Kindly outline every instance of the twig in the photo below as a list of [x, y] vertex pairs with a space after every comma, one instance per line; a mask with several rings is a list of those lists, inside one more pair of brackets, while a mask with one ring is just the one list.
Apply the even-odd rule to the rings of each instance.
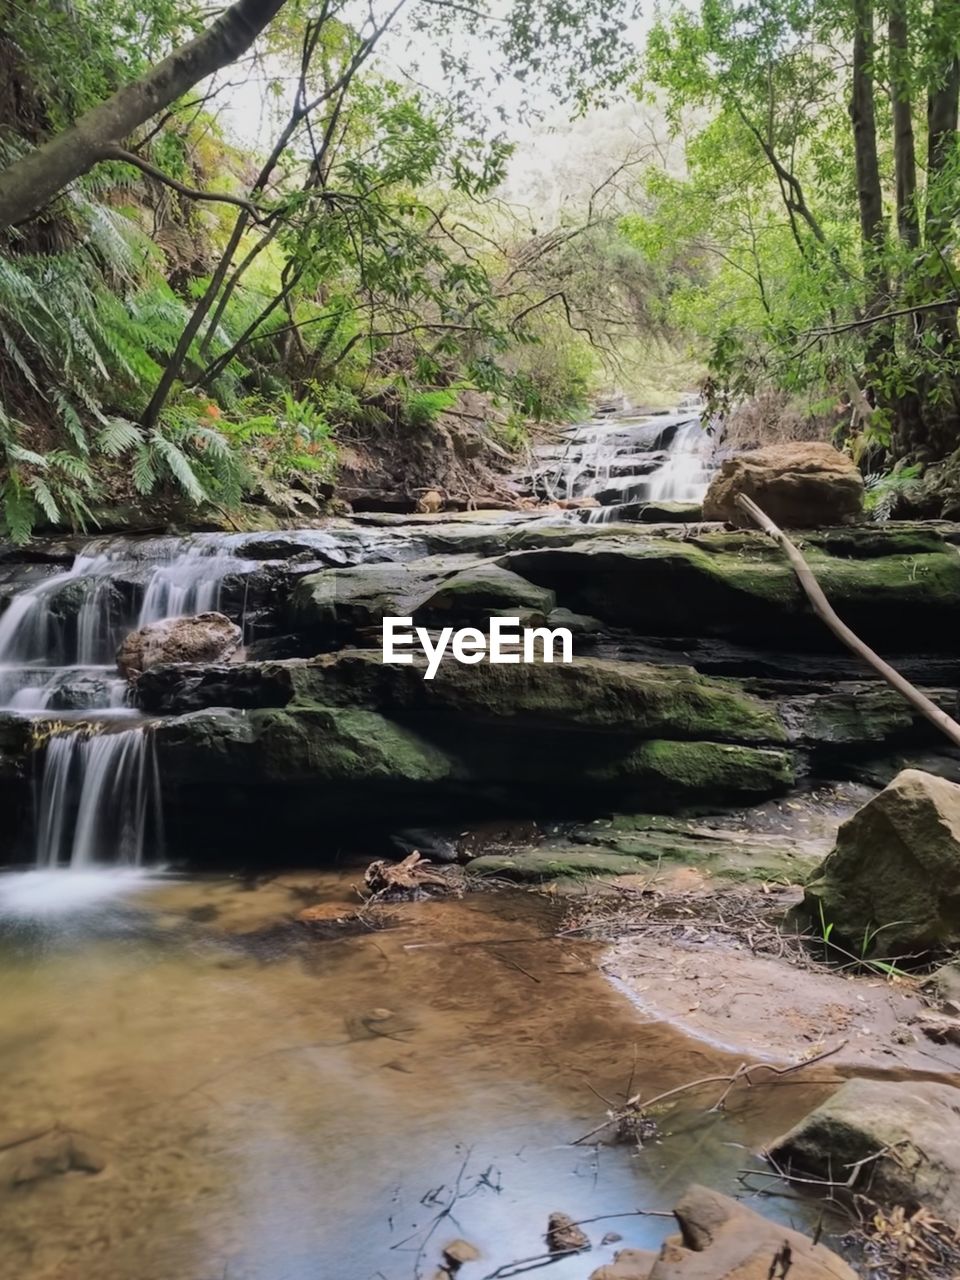
[[833, 1047], [811, 1058], [782, 1067], [767, 1063], [740, 1064], [732, 1074], [704, 1077], [667, 1090], [644, 1102], [640, 1095], [630, 1098], [621, 1109], [592, 1130], [574, 1141], [573, 1145], [581, 1144], [610, 1126], [620, 1122], [632, 1111], [648, 1112], [650, 1108], [679, 1095], [711, 1084], [720, 1083], [727, 1086], [720, 1098], [710, 1110], [718, 1110], [734, 1084], [744, 1079], [749, 1087], [753, 1087], [752, 1072], [765, 1070], [780, 1078], [818, 1063], [836, 1054], [847, 1045], [848, 1041], [844, 1040]]

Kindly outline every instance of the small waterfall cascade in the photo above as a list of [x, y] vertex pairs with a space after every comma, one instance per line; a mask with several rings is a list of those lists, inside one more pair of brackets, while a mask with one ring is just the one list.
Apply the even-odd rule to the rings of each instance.
[[241, 535], [200, 534], [189, 538], [101, 539], [89, 543], [77, 553], [71, 566], [13, 595], [0, 618], [0, 710], [30, 713], [109, 711], [121, 715], [125, 709], [126, 685], [116, 672], [115, 653], [125, 634], [154, 621], [219, 608], [225, 581], [240, 583], [263, 564], [236, 554]]
[[[155, 862], [162, 854], [162, 819], [154, 737], [149, 726], [127, 702], [127, 685], [116, 669], [116, 651], [126, 633], [150, 622], [223, 607], [243, 621], [247, 577], [263, 567], [263, 561], [244, 556], [244, 535], [201, 534], [187, 538], [97, 539], [80, 549], [67, 569], [53, 570], [19, 591], [15, 579], [6, 610], [0, 616], [0, 711], [35, 718], [37, 737], [48, 739], [38, 750], [38, 772], [34, 783], [36, 868], [86, 870], [99, 864], [132, 867]], [[32, 566], [34, 578], [48, 566]]]
[[581, 509], [580, 518], [592, 523], [639, 519], [647, 505], [674, 502], [697, 503], [703, 498], [712, 475], [713, 437], [701, 422], [702, 405], [691, 403], [668, 413], [631, 417], [603, 417], [569, 428], [560, 444], [540, 447], [535, 453], [535, 468], [524, 480], [539, 497], [571, 504], [590, 498], [598, 504]]
[[162, 849], [162, 818], [159, 783], [152, 733], [143, 725], [114, 732], [61, 732], [50, 738], [35, 793], [35, 860], [37, 867], [84, 869], [101, 862], [137, 867], [158, 857]]

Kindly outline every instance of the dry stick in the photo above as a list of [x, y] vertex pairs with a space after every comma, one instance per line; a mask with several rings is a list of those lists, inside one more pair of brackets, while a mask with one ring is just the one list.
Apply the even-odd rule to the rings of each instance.
[[789, 560], [800, 584], [817, 615], [842, 642], [869, 665], [912, 706], [946, 735], [954, 745], [960, 747], [960, 725], [888, 664], [852, 631], [835, 613], [812, 571], [798, 548], [750, 497], [740, 493], [736, 499], [737, 505], [751, 517], [761, 530], [776, 540]]
[[744, 1079], [751, 1088], [754, 1083], [750, 1077], [753, 1072], [763, 1070], [771, 1072], [775, 1077], [780, 1078], [821, 1062], [842, 1050], [849, 1042], [845, 1040], [813, 1057], [782, 1067], [764, 1062], [749, 1064], [740, 1064], [733, 1073], [700, 1078], [672, 1088], [645, 1101], [638, 1094], [628, 1099], [623, 1108], [588, 1133], [575, 1140], [572, 1145], [581, 1144], [610, 1126], [624, 1119], [631, 1111], [639, 1109], [643, 1113], [648, 1112], [650, 1108], [676, 1096], [710, 1084], [719, 1083], [728, 1086], [712, 1109], [716, 1110], [730, 1092], [730, 1086]]

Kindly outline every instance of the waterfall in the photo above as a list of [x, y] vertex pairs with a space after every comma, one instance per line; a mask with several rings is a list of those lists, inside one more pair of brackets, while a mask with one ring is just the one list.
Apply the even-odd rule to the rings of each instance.
[[662, 466], [649, 477], [649, 500], [655, 502], [682, 501], [697, 502], [703, 498], [712, 474], [710, 463], [712, 444], [710, 437], [696, 421], [679, 426], [668, 448], [668, 456]]
[[80, 725], [55, 724], [46, 744], [38, 750], [39, 769], [34, 780], [34, 851], [37, 870], [89, 870], [100, 864], [131, 867], [158, 860], [162, 850], [162, 818], [153, 733], [127, 703], [128, 685], [116, 669], [115, 654], [124, 634], [149, 622], [218, 608], [225, 578], [246, 576], [262, 567], [262, 561], [245, 559], [242, 552], [249, 535], [201, 534], [186, 538], [97, 539], [78, 551], [70, 568], [14, 594], [0, 620], [0, 709], [37, 718], [83, 716]]
[[36, 790], [35, 864], [41, 868], [70, 867], [78, 870], [99, 862], [141, 866], [148, 856], [157, 856], [163, 843], [159, 783], [152, 735], [144, 725], [118, 732], [63, 732], [52, 737], [46, 747], [42, 769]]
[[580, 517], [594, 524], [639, 517], [644, 504], [670, 502], [698, 503], [703, 497], [712, 475], [713, 439], [700, 420], [701, 405], [690, 403], [671, 413], [599, 419], [570, 428], [560, 444], [541, 446], [535, 451], [538, 466], [524, 480], [536, 495], [551, 500], [594, 500], [598, 505], [583, 508]]

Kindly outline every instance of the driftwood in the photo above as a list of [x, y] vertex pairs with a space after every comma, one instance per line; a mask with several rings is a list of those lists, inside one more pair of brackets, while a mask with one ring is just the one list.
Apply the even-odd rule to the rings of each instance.
[[365, 885], [373, 894], [384, 894], [410, 892], [425, 887], [448, 889], [451, 883], [443, 876], [430, 870], [430, 863], [421, 857], [419, 852], [415, 851], [398, 863], [391, 863], [384, 860], [375, 861], [368, 866], [364, 876]]
[[736, 499], [737, 504], [752, 518], [759, 528], [777, 541], [790, 563], [802, 588], [817, 615], [841, 642], [869, 665], [917, 711], [943, 732], [955, 746], [960, 747], [960, 724], [930, 700], [886, 662], [851, 630], [834, 611], [816, 578], [799, 549], [753, 500], [741, 493]]

